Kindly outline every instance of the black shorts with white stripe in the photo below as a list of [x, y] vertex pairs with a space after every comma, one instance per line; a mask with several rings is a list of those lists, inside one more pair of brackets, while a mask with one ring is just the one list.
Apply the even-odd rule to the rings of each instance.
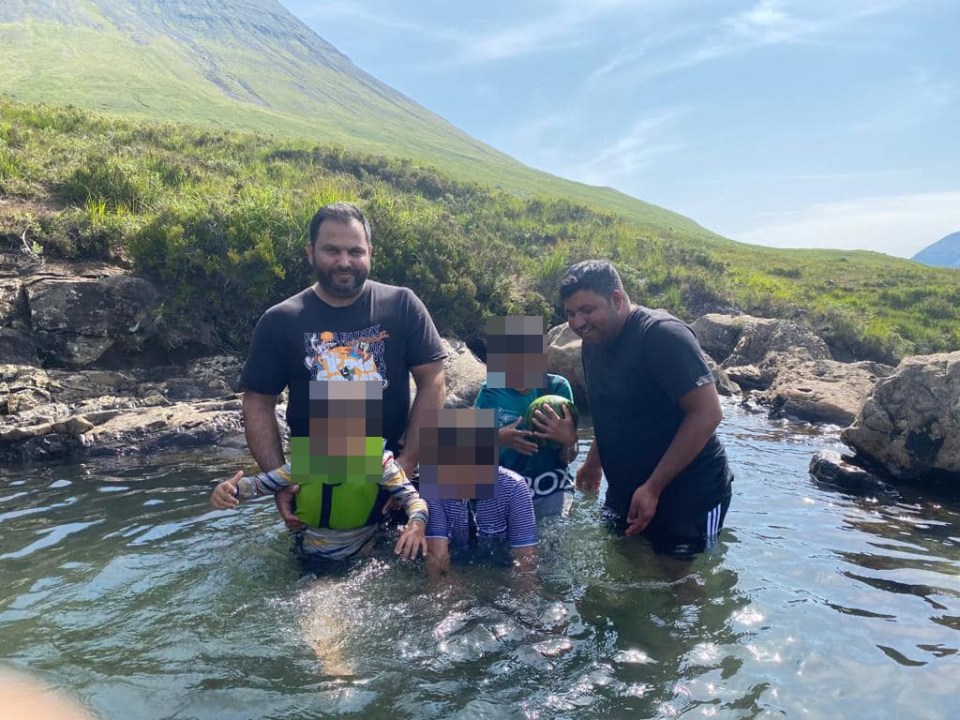
[[[679, 511], [675, 508], [658, 508], [657, 514], [641, 535], [649, 541], [655, 552], [674, 556], [680, 558], [689, 558], [716, 545], [719, 533], [722, 528], [732, 498], [728, 494], [715, 506], [704, 512]], [[613, 513], [609, 508], [604, 508], [603, 518], [619, 533], [624, 532], [627, 526], [626, 519]]]

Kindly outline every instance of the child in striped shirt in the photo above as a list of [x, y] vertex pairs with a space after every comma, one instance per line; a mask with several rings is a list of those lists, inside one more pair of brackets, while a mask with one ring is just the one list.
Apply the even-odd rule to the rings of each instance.
[[532, 498], [524, 479], [512, 471], [497, 465], [496, 430], [491, 409], [438, 409], [436, 423], [427, 422], [421, 427], [420, 490], [431, 506], [426, 536], [428, 570], [433, 574], [445, 573], [449, 568], [451, 546], [465, 549], [484, 548], [507, 543], [515, 564], [525, 569], [532, 568], [537, 556], [537, 531]]

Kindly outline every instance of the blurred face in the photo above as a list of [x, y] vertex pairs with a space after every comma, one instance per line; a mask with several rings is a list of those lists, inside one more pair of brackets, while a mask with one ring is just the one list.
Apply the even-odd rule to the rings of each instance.
[[543, 318], [538, 316], [489, 317], [487, 324], [487, 385], [491, 388], [541, 388], [546, 386], [547, 362], [547, 345], [543, 330]]
[[579, 290], [563, 302], [569, 327], [587, 344], [596, 345], [610, 343], [618, 334], [622, 324], [618, 315], [618, 311], [624, 301], [624, 295], [618, 290], [614, 290], [610, 300], [591, 290]]
[[494, 497], [498, 471], [497, 430], [494, 425], [493, 409], [466, 408], [462, 409], [442, 408], [427, 418], [420, 430], [420, 495], [428, 501], [442, 499], [488, 499]]
[[309, 437], [291, 437], [291, 478], [296, 484], [333, 478], [343, 482], [379, 482], [382, 477], [382, 422], [383, 412], [382, 383], [375, 381], [311, 381], [309, 385], [310, 399]]
[[359, 221], [352, 219], [347, 223], [332, 219], [326, 219], [319, 226], [314, 244], [307, 247], [308, 260], [313, 268], [322, 290], [334, 299], [343, 300], [353, 299], [358, 296], [370, 271], [371, 248], [368, 244], [363, 226]]

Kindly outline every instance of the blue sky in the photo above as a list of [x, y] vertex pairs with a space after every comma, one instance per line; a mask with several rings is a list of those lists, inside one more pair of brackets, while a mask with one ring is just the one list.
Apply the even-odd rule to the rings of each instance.
[[782, 247], [861, 248], [908, 257], [960, 226], [960, 0], [519, 0], [509, 1], [281, 0], [285, 6], [362, 68], [474, 136], [538, 169], [592, 184], [607, 185], [688, 216], [711, 229], [735, 240]]

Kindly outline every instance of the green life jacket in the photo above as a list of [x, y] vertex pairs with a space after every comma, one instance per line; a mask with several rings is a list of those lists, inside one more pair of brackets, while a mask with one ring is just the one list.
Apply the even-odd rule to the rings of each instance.
[[296, 515], [309, 527], [339, 530], [350, 530], [373, 524], [377, 521], [376, 509], [379, 505], [380, 487], [376, 483], [360, 482], [344, 482], [334, 483], [317, 481], [302, 484], [296, 496]]
[[[301, 487], [295, 496], [296, 514], [308, 527], [338, 530], [350, 530], [377, 523], [387, 493], [382, 491], [378, 483], [371, 481], [356, 481], [344, 482], [342, 474], [329, 475], [321, 471], [306, 478], [292, 478]], [[291, 455], [291, 469], [311, 467], [309, 452], [309, 438], [295, 437], [290, 439]], [[366, 457], [379, 468], [385, 442], [380, 438], [367, 438]]]

